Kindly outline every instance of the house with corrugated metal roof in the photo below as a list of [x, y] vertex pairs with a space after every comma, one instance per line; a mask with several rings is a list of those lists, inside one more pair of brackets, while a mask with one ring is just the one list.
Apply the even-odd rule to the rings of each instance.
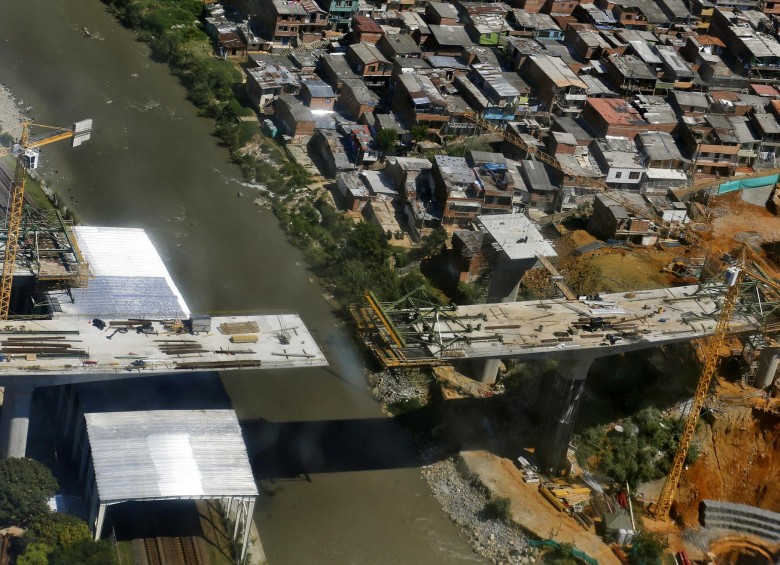
[[386, 59], [376, 46], [369, 44], [353, 44], [348, 47], [346, 58], [353, 72], [360, 76], [368, 87], [377, 90], [387, 87], [392, 72], [392, 63]]
[[542, 54], [528, 57], [521, 70], [521, 75], [536, 88], [536, 99], [541, 106], [551, 112], [559, 115], [578, 116], [582, 110], [587, 96], [587, 85], [559, 58]]

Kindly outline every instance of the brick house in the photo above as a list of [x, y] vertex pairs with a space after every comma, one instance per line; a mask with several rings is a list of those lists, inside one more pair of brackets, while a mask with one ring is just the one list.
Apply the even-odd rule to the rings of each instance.
[[647, 130], [649, 126], [647, 121], [642, 117], [638, 110], [622, 99], [600, 98], [587, 98], [583, 113], [583, 118], [589, 125], [596, 135], [601, 137], [612, 136], [623, 136], [633, 140], [636, 135], [642, 131]]
[[346, 56], [347, 61], [352, 69], [358, 76], [362, 77], [367, 86], [378, 89], [386, 86], [392, 73], [392, 63], [384, 57], [376, 46], [369, 44], [354, 44], [349, 46]]

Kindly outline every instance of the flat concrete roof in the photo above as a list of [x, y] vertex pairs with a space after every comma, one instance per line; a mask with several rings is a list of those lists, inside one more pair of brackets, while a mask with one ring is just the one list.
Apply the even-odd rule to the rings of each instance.
[[6, 360], [0, 363], [0, 385], [14, 384], [35, 386], [93, 381], [187, 371], [225, 370], [325, 366], [328, 362], [299, 316], [294, 314], [213, 317], [209, 330], [194, 334], [169, 331], [160, 320], [148, 321], [148, 331], [140, 332], [126, 320], [103, 320], [107, 327], [99, 330], [91, 319], [74, 317], [49, 320], [6, 321], [0, 324], [0, 352]]
[[533, 223], [524, 214], [497, 214], [493, 215], [481, 215], [477, 217], [477, 222], [495, 241], [508, 256], [511, 260], [532, 259], [540, 255], [547, 257], [553, 257], [557, 255], [551, 244], [544, 238]]

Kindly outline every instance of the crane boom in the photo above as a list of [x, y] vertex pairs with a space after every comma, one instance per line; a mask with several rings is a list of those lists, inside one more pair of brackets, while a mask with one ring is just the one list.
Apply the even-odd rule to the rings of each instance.
[[[9, 188], [9, 199], [7, 213], [7, 234], [5, 250], [3, 257], [2, 275], [0, 279], [0, 320], [7, 320], [9, 315], [11, 296], [16, 259], [19, 243], [19, 236], [24, 205], [24, 200], [26, 173], [26, 160], [31, 157], [30, 151], [42, 146], [62, 140], [74, 138], [74, 147], [89, 138], [92, 125], [92, 120], [85, 120], [74, 124], [73, 128], [69, 129], [57, 127], [45, 126], [28, 122], [23, 123], [14, 177]], [[29, 128], [34, 125], [54, 130], [53, 132], [31, 138]], [[36, 162], [32, 161], [29, 166], [35, 168]]]

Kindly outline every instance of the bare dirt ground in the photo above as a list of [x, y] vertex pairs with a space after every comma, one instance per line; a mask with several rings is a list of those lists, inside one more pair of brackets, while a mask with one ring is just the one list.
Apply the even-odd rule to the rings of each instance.
[[726, 500], [776, 511], [780, 509], [780, 491], [777, 487], [780, 482], [780, 412], [773, 411], [773, 401], [751, 388], [721, 381], [717, 385], [718, 394], [712, 405], [714, 418], [709, 418], [707, 424], [701, 423], [696, 442], [700, 447], [700, 457], [684, 472], [677, 498], [677, 509], [687, 524], [698, 524], [698, 504], [703, 499]]
[[674, 277], [661, 271], [663, 268], [677, 258], [683, 256], [683, 248], [677, 248], [673, 250], [641, 249], [598, 251], [594, 252], [586, 259], [601, 270], [603, 287], [604, 292], [612, 292], [631, 291], [672, 286], [676, 283]]
[[715, 216], [712, 223], [712, 232], [705, 238], [710, 239], [712, 245], [726, 252], [734, 248], [736, 241], [743, 239], [749, 234], [756, 234], [761, 242], [780, 241], [780, 218], [772, 214], [764, 207], [751, 204], [742, 200], [740, 191], [713, 198], [710, 204]]

